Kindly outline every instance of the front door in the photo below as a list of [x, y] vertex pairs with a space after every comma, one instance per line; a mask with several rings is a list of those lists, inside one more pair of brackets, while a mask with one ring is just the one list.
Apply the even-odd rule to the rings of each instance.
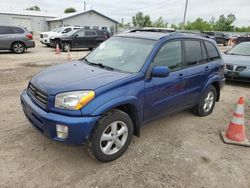
[[156, 55], [152, 63], [151, 67], [160, 66], [166, 66], [169, 68], [170, 72], [169, 76], [164, 78], [151, 77], [145, 81], [145, 99], [144, 106], [145, 104], [144, 117], [144, 122], [147, 122], [164, 114], [171, 113], [180, 109], [185, 108], [188, 98], [185, 93], [187, 84], [185, 79], [189, 76], [187, 71], [184, 68], [182, 48], [182, 41], [172, 41], [164, 44]]

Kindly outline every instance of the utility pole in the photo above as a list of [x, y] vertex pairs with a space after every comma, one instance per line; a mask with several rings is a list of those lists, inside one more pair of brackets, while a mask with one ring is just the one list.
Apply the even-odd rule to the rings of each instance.
[[84, 11], [86, 11], [86, 1], [84, 1]]
[[186, 19], [187, 8], [188, 4], [188, 0], [186, 0], [185, 9], [184, 13], [183, 24], [182, 28], [184, 31]]

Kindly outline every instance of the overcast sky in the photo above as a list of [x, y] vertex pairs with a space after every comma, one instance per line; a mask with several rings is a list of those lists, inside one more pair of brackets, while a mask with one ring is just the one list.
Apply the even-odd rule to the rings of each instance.
[[[107, 1], [101, 0], [86, 0], [87, 4], [87, 9], [93, 9], [98, 11], [120, 22], [123, 17], [126, 22], [130, 22], [132, 16], [136, 14], [139, 10], [151, 16], [152, 20], [154, 20], [161, 16], [169, 23], [178, 23], [182, 21], [185, 4], [186, 0], [156, 0], [152, 1], [144, 0], [111, 0]], [[198, 17], [201, 17], [207, 20], [210, 20], [212, 16], [218, 18], [222, 14], [227, 14], [231, 13], [235, 14], [237, 19], [235, 23], [236, 26], [250, 26], [250, 0], [189, 0], [187, 15], [187, 20], [192, 21]], [[24, 9], [30, 6], [37, 5], [43, 10], [59, 14], [57, 15], [62, 14], [64, 9], [68, 7], [75, 7], [79, 11], [83, 11], [83, 4], [84, 0], [16, 0], [0, 0], [0, 9], [14, 9], [12, 10]]]

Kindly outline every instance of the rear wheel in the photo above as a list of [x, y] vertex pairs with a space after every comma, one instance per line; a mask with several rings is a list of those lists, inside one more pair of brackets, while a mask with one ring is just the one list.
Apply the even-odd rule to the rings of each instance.
[[122, 155], [125, 152], [129, 145], [131, 141], [133, 134], [133, 124], [131, 118], [125, 113], [124, 112], [117, 109], [114, 109], [109, 112], [100, 119], [97, 124], [93, 132], [90, 140], [89, 149], [91, 153], [95, 156], [95, 158], [103, 162], [108, 162], [116, 159]]
[[12, 44], [12, 48], [11, 48], [13, 53], [19, 54], [24, 53], [26, 48], [24, 44], [20, 42], [16, 42]]
[[65, 52], [71, 51], [71, 44], [67, 42], [66, 42], [62, 44], [62, 51]]
[[201, 116], [206, 116], [212, 113], [212, 112], [214, 108], [217, 96], [217, 92], [214, 86], [211, 85], [204, 93], [201, 98], [199, 104], [193, 108], [193, 112], [198, 115]]

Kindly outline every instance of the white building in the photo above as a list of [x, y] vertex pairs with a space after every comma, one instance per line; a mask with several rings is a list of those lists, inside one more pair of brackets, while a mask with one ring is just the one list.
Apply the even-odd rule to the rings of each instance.
[[44, 31], [48, 31], [49, 30], [49, 26], [47, 20], [55, 17], [56, 16], [47, 12], [36, 11], [20, 10], [16, 11], [10, 10], [1, 11], [0, 9], [0, 24], [4, 24], [15, 25], [26, 27], [29, 31], [31, 31], [36, 34]]
[[98, 29], [107, 30], [112, 34], [116, 33], [117, 29], [117, 26], [118, 22], [94, 10], [89, 10], [87, 11], [72, 13], [65, 14], [61, 16], [56, 18], [48, 19], [48, 21], [50, 29], [52, 29], [56, 28], [60, 26], [69, 26], [67, 25], [81, 26], [88, 29]]
[[87, 11], [64, 14], [60, 16], [55, 15], [48, 12], [36, 11], [23, 10], [13, 11], [14, 10], [2, 11], [0, 9], [0, 24], [4, 24], [17, 25], [25, 27], [30, 31], [31, 31], [35, 34], [39, 34], [41, 32], [48, 31], [55, 28], [62, 26], [66, 26], [70, 25], [77, 26], [81, 26], [86, 28], [101, 29], [106, 29], [112, 34], [116, 33], [117, 29], [117, 24], [118, 22], [94, 10], [89, 10]]

